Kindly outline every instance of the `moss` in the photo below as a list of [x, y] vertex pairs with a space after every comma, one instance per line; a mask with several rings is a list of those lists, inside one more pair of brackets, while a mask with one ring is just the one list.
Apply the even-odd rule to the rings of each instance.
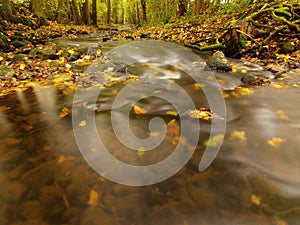
[[242, 48], [247, 48], [248, 46], [248, 44], [246, 35], [241, 34], [240, 36], [240, 40]]
[[8, 43], [8, 39], [7, 39], [6, 35], [5, 35], [2, 33], [0, 33], [0, 38], [4, 43]]

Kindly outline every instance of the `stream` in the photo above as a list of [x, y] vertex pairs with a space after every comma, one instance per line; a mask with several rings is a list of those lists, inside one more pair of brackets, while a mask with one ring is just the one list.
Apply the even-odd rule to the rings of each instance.
[[[100, 61], [85, 68], [78, 68], [85, 72], [88, 78], [80, 80], [85, 87], [77, 91], [52, 85], [34, 86], [23, 91], [16, 91], [0, 98], [0, 225], [210, 225], [298, 225], [300, 220], [300, 113], [298, 104], [300, 92], [300, 70], [289, 71], [279, 80], [273, 79], [271, 73], [258, 64], [240, 60], [228, 59], [236, 70], [232, 72], [214, 72], [203, 69], [209, 54], [204, 52], [199, 55], [199, 64], [187, 64], [197, 56], [182, 47], [165, 44], [151, 52], [154, 43], [145, 41], [137, 45], [122, 47], [115, 53], [113, 49], [126, 43], [113, 42], [103, 43], [102, 52], [112, 52], [113, 62]], [[189, 116], [190, 104], [184, 97], [189, 96], [196, 108], [209, 108], [214, 100], [207, 95], [222, 91], [226, 115], [222, 114], [215, 102], [216, 120], [226, 122], [224, 139], [216, 157], [204, 171], [198, 171], [199, 163], [205, 156], [206, 146], [217, 146], [220, 129], [211, 135], [214, 120], [196, 119]], [[179, 144], [187, 153], [188, 159], [176, 159], [183, 165], [174, 171], [155, 170], [143, 173], [144, 177], [136, 181], [135, 172], [124, 171], [105, 158], [105, 153], [99, 153], [99, 137], [103, 146], [109, 151], [110, 155], [128, 164], [143, 168], [168, 158]], [[57, 39], [54, 43], [66, 46], [98, 47], [99, 41], [95, 35], [76, 39]], [[272, 84], [265, 86], [247, 86], [240, 81], [245, 73], [270, 77]], [[129, 141], [132, 133], [141, 140], [150, 139], [145, 145], [139, 147], [136, 140]], [[190, 77], [195, 68], [198, 75], [206, 78], [199, 83]], [[152, 151], [147, 151], [156, 140], [159, 144]], [[145, 56], [135, 51], [137, 47], [147, 52]], [[184, 138], [179, 139], [181, 126]], [[217, 80], [212, 80], [207, 74], [215, 76]], [[114, 77], [109, 76], [118, 67]], [[90, 87], [90, 83], [97, 84], [96, 88]], [[135, 146], [137, 151], [132, 150], [131, 146]], [[129, 123], [130, 131], [126, 130]]]

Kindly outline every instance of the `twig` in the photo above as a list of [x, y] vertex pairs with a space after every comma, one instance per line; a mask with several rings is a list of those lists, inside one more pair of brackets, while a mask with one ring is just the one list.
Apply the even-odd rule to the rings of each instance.
[[271, 33], [270, 34], [262, 43], [263, 44], [267, 43], [270, 39], [285, 27], [286, 26], [281, 26], [275, 30]]
[[56, 181], [54, 183], [57, 189], [60, 191], [64, 204], [69, 211], [70, 208], [70, 204], [64, 191]]
[[258, 45], [260, 44], [252, 37], [244, 32], [240, 30], [236, 29], [237, 32], [242, 34], [246, 36], [256, 43]]

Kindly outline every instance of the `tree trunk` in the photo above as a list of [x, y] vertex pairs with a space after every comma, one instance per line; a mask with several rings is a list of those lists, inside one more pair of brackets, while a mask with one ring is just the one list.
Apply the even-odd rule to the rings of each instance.
[[147, 18], [146, 7], [146, 0], [141, 0], [142, 11], [143, 21], [143, 22], [147, 22]]
[[30, 11], [35, 13], [36, 15], [40, 17], [47, 18], [48, 16], [48, 10], [46, 6], [45, 5], [44, 0], [31, 0], [30, 3]]
[[92, 14], [91, 18], [92, 20], [92, 24], [95, 26], [97, 26], [97, 21], [98, 23], [97, 18], [97, 0], [93, 0], [92, 3]]
[[70, 11], [68, 6], [69, 6], [67, 1], [65, 0], [58, 0], [58, 3], [56, 13], [54, 19], [59, 22], [61, 23], [66, 22], [68, 22], [70, 18]]
[[186, 0], [179, 0], [178, 5], [178, 15], [180, 16], [184, 16], [186, 14], [187, 10], [187, 5]]
[[88, 0], [84, 0], [86, 1], [83, 3], [82, 12], [83, 20], [84, 24], [89, 25], [90, 25], [91, 21], [90, 23], [90, 13], [89, 6], [89, 2]]
[[107, 0], [107, 24], [110, 24], [111, 22], [111, 0]]
[[10, 1], [11, 0], [0, 0], [0, 18], [3, 18], [1, 19], [6, 20], [12, 22], [16, 22], [17, 20], [13, 14], [14, 10], [12, 5]]
[[137, 24], [140, 24], [140, 13], [138, 1], [135, 2], [136, 6], [136, 20]]
[[77, 6], [76, 0], [72, 0], [71, 3], [71, 5], [73, 17], [74, 20], [77, 25], [81, 25], [82, 24], [82, 20], [79, 10]]

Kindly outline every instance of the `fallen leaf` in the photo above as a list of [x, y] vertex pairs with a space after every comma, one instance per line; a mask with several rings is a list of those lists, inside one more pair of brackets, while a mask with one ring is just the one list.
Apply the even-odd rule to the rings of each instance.
[[98, 205], [99, 201], [99, 195], [96, 191], [92, 190], [90, 192], [88, 203], [88, 205], [93, 206], [94, 206]]
[[166, 114], [169, 115], [177, 116], [178, 115], [176, 111], [167, 111]]
[[288, 120], [289, 119], [287, 115], [286, 115], [284, 111], [279, 109], [278, 111], [277, 109], [277, 114], [279, 115], [281, 119]]
[[261, 197], [258, 196], [253, 194], [251, 197], [251, 202], [255, 204], [256, 205], [260, 205], [261, 203]]
[[133, 112], [138, 115], [142, 114], [146, 114], [148, 112], [146, 110], [139, 107], [135, 105], [134, 107], [133, 105]]
[[69, 109], [66, 107], [64, 107], [60, 112], [59, 117], [62, 118], [63, 118], [69, 114]]
[[85, 127], [87, 124], [85, 120], [84, 120], [80, 122], [79, 125], [81, 127]]
[[197, 109], [189, 112], [189, 113], [191, 117], [205, 120], [209, 120], [213, 118], [213, 113], [209, 108], [205, 108], [203, 107], [198, 109]]
[[137, 155], [140, 156], [144, 155], [145, 153], [145, 151], [143, 147], [140, 147], [137, 151]]
[[276, 148], [277, 148], [286, 141], [286, 139], [275, 137], [273, 138], [267, 142], [268, 144]]
[[224, 135], [222, 134], [218, 134], [214, 136], [213, 137], [208, 139], [204, 144], [205, 145], [211, 147], [218, 146], [223, 141]]
[[20, 70], [24, 70], [26, 65], [23, 63], [21, 63], [19, 67], [20, 67]]
[[71, 156], [65, 156], [61, 155], [60, 157], [59, 155], [58, 161], [57, 159], [58, 163], [62, 163], [67, 161], [71, 161], [75, 160], [75, 158]]
[[76, 52], [75, 51], [71, 49], [67, 51], [67, 52], [72, 55]]
[[244, 142], [243, 143], [247, 141], [247, 137], [245, 135], [245, 131], [239, 131], [235, 130], [234, 133], [233, 131], [229, 139], [231, 140], [235, 140], [240, 142]]

